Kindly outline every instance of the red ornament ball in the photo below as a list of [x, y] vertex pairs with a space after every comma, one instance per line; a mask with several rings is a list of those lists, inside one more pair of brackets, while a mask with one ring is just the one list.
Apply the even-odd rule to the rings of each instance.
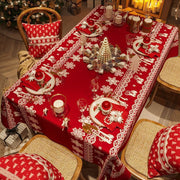
[[38, 79], [42, 79], [43, 77], [43, 73], [41, 71], [37, 71], [35, 74], [35, 78]]
[[93, 26], [94, 24], [94, 20], [88, 20], [87, 24], [88, 22], [88, 25]]
[[109, 110], [111, 107], [111, 103], [108, 101], [104, 101], [102, 104], [102, 108], [105, 110]]

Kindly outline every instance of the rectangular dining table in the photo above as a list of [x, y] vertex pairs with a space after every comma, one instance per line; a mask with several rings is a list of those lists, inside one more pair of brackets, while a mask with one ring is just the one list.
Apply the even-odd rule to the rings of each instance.
[[[130, 33], [128, 24], [126, 22], [121, 26], [114, 25], [112, 21], [104, 21], [104, 6], [99, 6], [95, 8], [85, 17], [61, 40], [43, 57], [35, 64], [33, 68], [7, 90], [3, 95], [1, 115], [2, 123], [8, 128], [13, 128], [19, 122], [25, 122], [33, 131], [45, 134], [51, 139], [67, 147], [78, 156], [87, 161], [99, 165], [101, 168], [99, 179], [130, 179], [130, 174], [120, 160], [119, 153], [125, 145], [136, 122], [142, 110], [159, 73], [166, 59], [172, 56], [177, 56], [178, 52], [178, 28], [170, 25], [153, 21], [151, 38], [158, 42], [160, 49], [156, 56], [146, 56], [137, 53], [140, 60], [136, 71], [132, 70], [130, 60], [126, 59], [120, 66], [116, 67], [114, 72], [106, 71], [100, 74], [94, 70], [87, 69], [88, 64], [83, 61], [83, 55], [81, 52], [81, 46], [79, 28], [81, 24], [91, 19], [100, 24], [101, 33], [88, 36], [84, 48], [90, 50], [96, 45], [100, 46], [105, 36], [111, 45], [121, 48], [121, 54], [127, 55], [127, 52], [134, 51], [133, 46], [133, 42], [127, 45], [126, 38], [128, 34], [135, 36], [135, 40], [141, 39], [146, 34], [141, 31], [136, 34]], [[115, 102], [117, 106], [116, 116], [120, 112], [123, 118], [121, 122], [112, 122], [112, 124], [106, 124], [98, 119], [91, 111], [98, 108], [99, 104], [94, 102], [107, 97], [111, 99]], [[33, 83], [29, 78], [31, 73], [38, 70], [43, 71], [50, 79], [50, 84], [45, 89], [41, 88], [36, 91], [33, 88]], [[63, 94], [66, 98], [66, 103], [64, 116], [55, 116], [50, 99], [56, 94]], [[79, 98], [87, 99], [88, 105], [83, 118], [77, 104]], [[99, 87], [95, 93], [95, 98], [94, 100], [91, 84], [93, 78], [98, 78]], [[85, 123], [96, 128], [88, 134], [83, 128]], [[108, 136], [109, 140], [104, 140], [103, 135], [99, 136], [101, 132]], [[68, 127], [64, 126], [64, 120], [68, 120]], [[25, 85], [32, 86], [29, 90]]]

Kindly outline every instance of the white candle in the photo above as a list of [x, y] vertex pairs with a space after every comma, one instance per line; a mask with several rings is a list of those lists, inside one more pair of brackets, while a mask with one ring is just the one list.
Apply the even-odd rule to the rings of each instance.
[[56, 113], [62, 113], [64, 110], [64, 102], [61, 100], [55, 100], [53, 104], [54, 110]]
[[111, 18], [112, 17], [113, 7], [110, 5], [109, 4], [106, 8], [106, 10], [105, 14], [106, 18]]

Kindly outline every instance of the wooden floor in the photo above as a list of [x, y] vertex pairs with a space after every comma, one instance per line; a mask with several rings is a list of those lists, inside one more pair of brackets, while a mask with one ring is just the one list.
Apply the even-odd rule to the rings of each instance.
[[21, 41], [14, 40], [8, 37], [1, 34], [0, 35], [0, 73], [9, 79], [11, 83], [16, 81], [17, 79], [17, 75], [18, 59], [18, 52], [21, 50], [25, 49], [24, 43]]

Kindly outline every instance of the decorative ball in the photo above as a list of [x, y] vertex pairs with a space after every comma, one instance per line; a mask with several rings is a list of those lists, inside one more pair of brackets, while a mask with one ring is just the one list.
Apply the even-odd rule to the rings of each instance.
[[94, 20], [88, 20], [87, 22], [89, 26], [93, 26], [94, 24]]
[[35, 76], [36, 79], [42, 79], [43, 77], [43, 73], [40, 71], [36, 71]]
[[105, 110], [109, 110], [111, 107], [111, 103], [108, 101], [104, 101], [102, 104], [102, 108]]

